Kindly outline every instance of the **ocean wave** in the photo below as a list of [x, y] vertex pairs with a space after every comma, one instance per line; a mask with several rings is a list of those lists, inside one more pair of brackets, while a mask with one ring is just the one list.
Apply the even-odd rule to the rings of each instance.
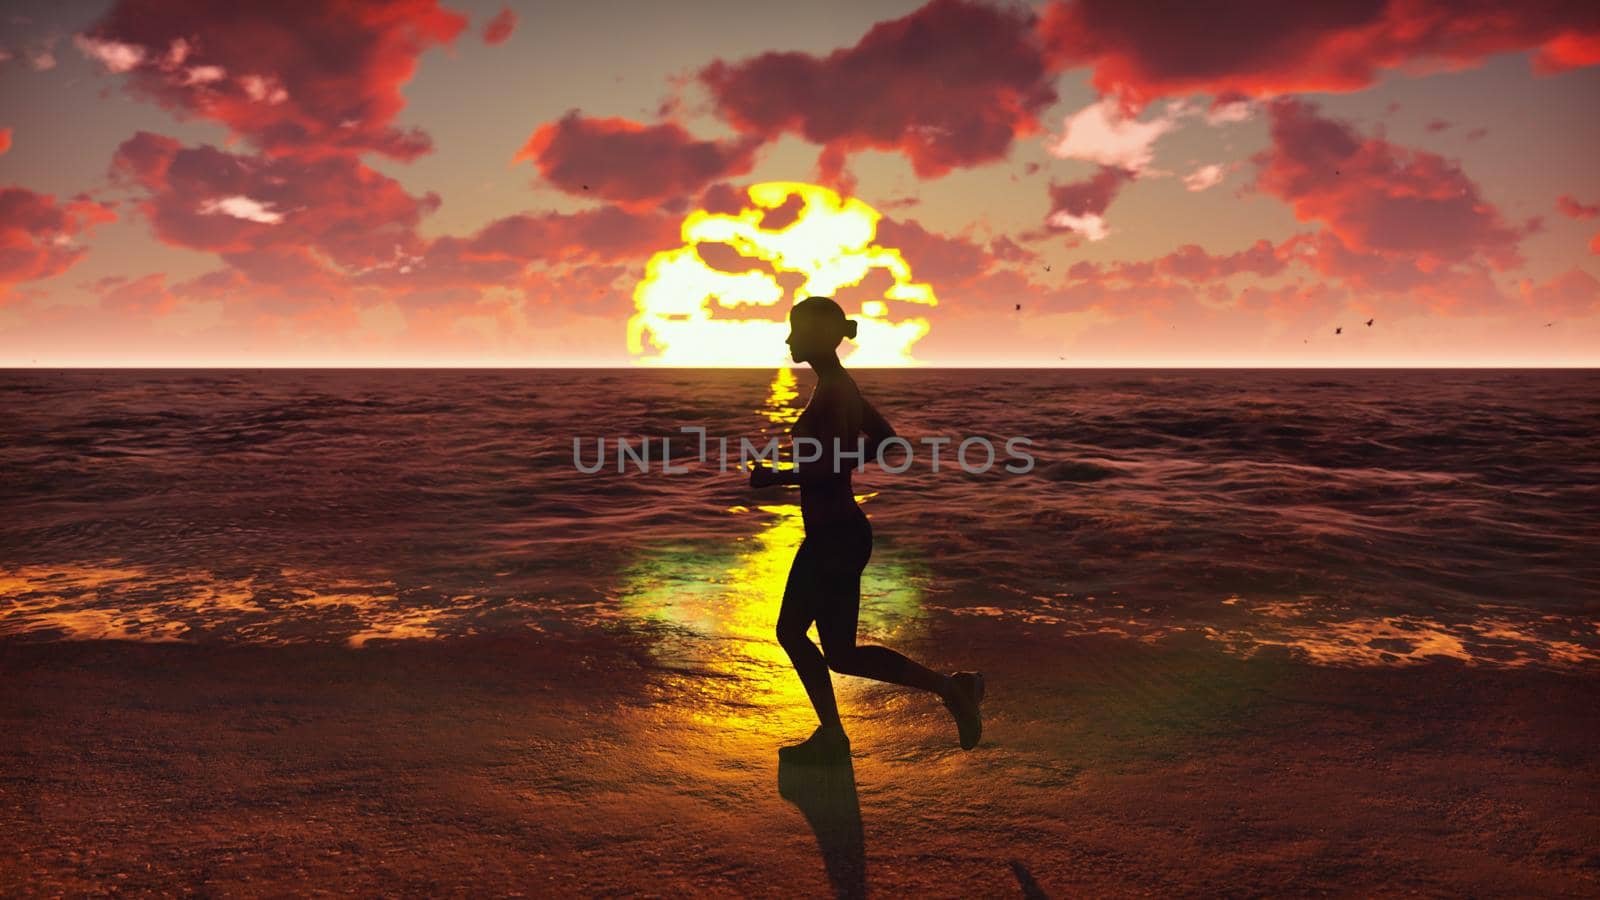
[[[692, 460], [691, 425], [734, 440], [782, 432], [809, 385], [750, 370], [513, 371], [0, 372], [0, 468], [7, 514], [0, 523], [0, 633], [43, 639], [430, 641], [500, 628], [553, 629], [641, 619], [645, 595], [690, 631], [770, 611], [729, 605], [731, 572], [764, 572], [740, 597], [776, 595], [798, 532], [789, 491], [750, 492], [740, 471]], [[1190, 632], [1229, 652], [1294, 652], [1324, 664], [1395, 665], [1443, 654], [1491, 665], [1591, 665], [1600, 642], [1600, 457], [1600, 377], [1590, 372], [1152, 372], [873, 370], [856, 373], [862, 389], [908, 439], [1028, 436], [1037, 463], [1029, 473], [869, 469], [856, 480], [879, 541], [873, 565], [898, 573], [878, 584], [885, 624], [912, 607], [952, 622], [977, 614], [1066, 631], [1120, 629], [1133, 637]], [[688, 473], [577, 472], [572, 440], [669, 436]], [[647, 560], [662, 546], [676, 547], [670, 575], [653, 585]]]

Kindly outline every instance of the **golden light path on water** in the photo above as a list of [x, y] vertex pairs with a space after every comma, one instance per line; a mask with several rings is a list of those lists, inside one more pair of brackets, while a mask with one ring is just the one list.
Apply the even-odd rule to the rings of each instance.
[[414, 608], [401, 598], [393, 581], [354, 580], [287, 568], [236, 578], [203, 571], [157, 572], [114, 559], [97, 565], [28, 565], [0, 570], [0, 634], [33, 634], [64, 640], [125, 640], [152, 643], [193, 641], [211, 636], [230, 641], [270, 644], [304, 643], [338, 637], [349, 647], [360, 648], [374, 640], [432, 639], [483, 609], [483, 599], [467, 595], [445, 598], [443, 608]]
[[[695, 210], [681, 223], [682, 246], [652, 255], [634, 294], [636, 311], [627, 325], [628, 350], [642, 363], [684, 366], [777, 366], [785, 362], [787, 323], [772, 314], [812, 295], [836, 297], [858, 324], [857, 340], [841, 347], [841, 355], [854, 365], [891, 366], [915, 364], [911, 347], [930, 330], [929, 322], [919, 312], [938, 303], [930, 284], [913, 282], [911, 270], [898, 249], [876, 243], [881, 214], [857, 198], [846, 198], [825, 187], [799, 182], [766, 182], [748, 188], [749, 204], [732, 214]], [[882, 291], [855, 303], [842, 297], [841, 290], [864, 285], [874, 275]], [[784, 209], [799, 204], [792, 221], [783, 221]], [[719, 265], [709, 263], [719, 249], [724, 256]]]
[[[697, 673], [723, 677], [706, 680], [708, 689], [739, 699], [716, 714], [719, 724], [758, 730], [775, 715], [798, 722], [814, 717], [804, 691], [774, 633], [790, 565], [804, 534], [799, 505], [791, 503], [732, 507], [728, 512], [763, 522], [759, 530], [730, 549], [695, 546], [663, 547], [650, 552], [625, 571], [615, 599], [623, 616], [662, 623], [687, 632], [687, 640], [658, 643], [655, 651], [665, 661], [694, 667]], [[858, 640], [862, 643], [893, 643], [918, 637], [923, 625], [922, 588], [926, 578], [911, 562], [889, 558], [879, 546], [863, 575]], [[782, 367], [774, 377], [761, 416], [785, 430], [798, 414], [794, 373]], [[854, 691], [856, 680], [835, 675], [835, 691], [842, 699]], [[857, 496], [858, 502], [869, 502], [873, 494]], [[814, 624], [809, 637], [818, 640]]]

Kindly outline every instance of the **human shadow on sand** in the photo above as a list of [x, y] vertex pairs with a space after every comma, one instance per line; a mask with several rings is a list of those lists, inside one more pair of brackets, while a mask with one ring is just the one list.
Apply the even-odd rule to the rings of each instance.
[[866, 896], [866, 876], [864, 836], [853, 766], [849, 761], [831, 765], [815, 765], [779, 760], [778, 785], [780, 796], [797, 806], [806, 818], [815, 834], [827, 873], [838, 898], [861, 898]]

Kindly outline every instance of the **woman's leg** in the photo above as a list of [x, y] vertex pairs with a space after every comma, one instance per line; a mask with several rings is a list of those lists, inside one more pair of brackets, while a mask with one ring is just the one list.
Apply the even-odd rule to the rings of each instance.
[[939, 696], [956, 721], [962, 748], [971, 750], [978, 743], [982, 730], [979, 708], [983, 691], [982, 674], [966, 672], [948, 676], [933, 671], [889, 648], [875, 645], [857, 646], [854, 642], [859, 604], [859, 575], [851, 586], [841, 586], [837, 594], [840, 600], [825, 603], [818, 625], [827, 664], [833, 671], [926, 690]]
[[823, 654], [809, 638], [807, 632], [821, 603], [818, 565], [814, 544], [803, 541], [791, 566], [777, 622], [776, 635], [781, 646], [785, 649], [809, 697], [823, 728], [842, 729], [827, 662]]
[[900, 685], [918, 688], [944, 697], [950, 686], [949, 677], [929, 669], [893, 649], [878, 645], [857, 645], [850, 650], [841, 661], [836, 654], [826, 656], [833, 671]]
[[[981, 738], [982, 675], [975, 673], [939, 674], [887, 647], [855, 644], [860, 602], [860, 575], [871, 553], [870, 527], [848, 542], [804, 540], [792, 566], [778, 623], [778, 640], [787, 650], [819, 716], [819, 731], [802, 744], [780, 749], [794, 758], [832, 759], [848, 752], [828, 670], [926, 690], [939, 696], [956, 720], [963, 749], [972, 749]], [[805, 634], [815, 619], [823, 647], [820, 653]]]
[[817, 625], [827, 666], [836, 672], [922, 689], [944, 697], [952, 687], [950, 677], [931, 670], [892, 649], [879, 645], [856, 645], [860, 598], [860, 574], [870, 556], [871, 532], [866, 528], [864, 534], [858, 537], [855, 560], [845, 561], [841, 569], [833, 559], [824, 568], [823, 586], [824, 598], [817, 616]]

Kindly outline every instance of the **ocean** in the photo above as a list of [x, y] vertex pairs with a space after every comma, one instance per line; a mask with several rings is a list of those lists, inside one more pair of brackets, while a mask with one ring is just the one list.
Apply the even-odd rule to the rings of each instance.
[[[0, 634], [18, 640], [367, 645], [500, 634], [630, 634], [664, 660], [793, 680], [771, 633], [789, 561], [803, 533], [792, 488], [751, 490], [735, 464], [719, 465], [715, 438], [763, 440], [784, 433], [811, 389], [809, 370], [7, 370], [0, 377]], [[930, 642], [978, 619], [1031, 639], [1096, 633], [1141, 642], [1177, 641], [1235, 656], [1277, 655], [1332, 666], [1404, 666], [1442, 657], [1488, 667], [1594, 668], [1600, 658], [1600, 376], [1588, 370], [1016, 370], [898, 369], [853, 372], [864, 393], [916, 450], [907, 471], [858, 473], [855, 489], [877, 537], [862, 589], [861, 640]], [[595, 461], [596, 440], [672, 438], [672, 468], [579, 470]], [[984, 473], [949, 463], [956, 444], [975, 436], [993, 441], [999, 459]], [[1025, 437], [1031, 470], [1006, 471], [1005, 440]], [[945, 466], [933, 472], [923, 440], [947, 436]], [[702, 463], [688, 428], [705, 428], [713, 449]]]

